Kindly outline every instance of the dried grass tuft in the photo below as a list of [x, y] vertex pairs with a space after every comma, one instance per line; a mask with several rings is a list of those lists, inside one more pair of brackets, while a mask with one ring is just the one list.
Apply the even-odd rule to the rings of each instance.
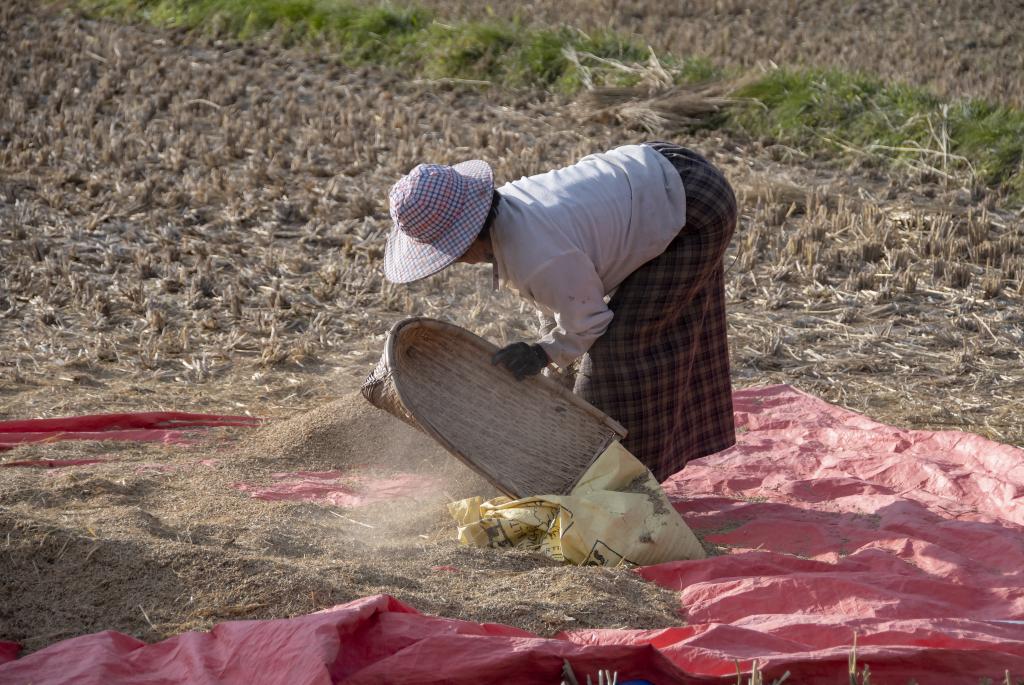
[[737, 87], [737, 83], [715, 82], [708, 84], [689, 86], [678, 86], [657, 90], [642, 86], [632, 87], [596, 87], [584, 92], [578, 100], [579, 111], [585, 120], [603, 123], [613, 123], [631, 130], [642, 130], [650, 134], [677, 134], [707, 125], [729, 107], [749, 101], [729, 96]]

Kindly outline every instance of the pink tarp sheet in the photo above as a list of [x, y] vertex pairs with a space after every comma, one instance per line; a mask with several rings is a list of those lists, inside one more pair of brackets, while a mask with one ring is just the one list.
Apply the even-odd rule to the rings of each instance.
[[[578, 630], [544, 640], [512, 628], [424, 616], [388, 597], [372, 597], [299, 619], [225, 622], [208, 633], [188, 633], [151, 645], [111, 632], [73, 638], [0, 666], [0, 682], [169, 683], [259, 682], [264, 683], [557, 683], [562, 657], [596, 680], [597, 668], [617, 670], [621, 676], [659, 683], [735, 682], [735, 659], [746, 669], [757, 659], [769, 682], [789, 670], [788, 683], [847, 683], [847, 661], [856, 635], [858, 663], [870, 666], [872, 685], [907, 682], [976, 685], [985, 677], [1001, 682], [1005, 672], [1024, 679], [1024, 508], [1024, 451], [959, 432], [910, 431], [885, 426], [782, 385], [736, 392], [735, 407], [740, 433], [736, 448], [692, 463], [663, 485], [688, 523], [709, 540], [726, 547], [727, 553], [699, 561], [671, 563], [637, 569], [642, 576], [679, 592], [680, 627], [655, 630]], [[432, 573], [470, 573], [445, 567]]]
[[259, 419], [243, 416], [198, 414], [178, 412], [147, 412], [139, 413], [89, 415], [48, 419], [37, 419], [6, 421], [0, 422], [0, 451], [7, 450], [22, 444], [68, 440], [111, 440], [180, 443], [188, 441], [188, 429], [222, 426], [253, 426], [259, 424]]

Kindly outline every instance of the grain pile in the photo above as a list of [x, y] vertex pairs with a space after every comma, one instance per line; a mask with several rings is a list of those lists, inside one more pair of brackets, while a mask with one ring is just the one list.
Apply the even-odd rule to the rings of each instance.
[[285, 470], [296, 464], [327, 469], [359, 467], [370, 465], [420, 470], [425, 463], [428, 468], [436, 468], [447, 462], [447, 454], [434, 441], [386, 413], [370, 405], [359, 393], [355, 392], [287, 420], [270, 422], [244, 439], [239, 449], [239, 456]]
[[[0, 529], [10, 535], [0, 562], [0, 574], [9, 580], [0, 591], [2, 638], [23, 641], [30, 650], [78, 634], [113, 628], [150, 640], [236, 618], [269, 618], [303, 614], [373, 593], [388, 593], [426, 612], [477, 621], [506, 623], [544, 634], [585, 626], [662, 627], [681, 621], [673, 594], [647, 583], [625, 569], [566, 568], [542, 556], [515, 551], [498, 552], [460, 547], [444, 504], [453, 496], [494, 495], [493, 489], [434, 444], [353, 393], [306, 414], [272, 424], [229, 444], [230, 431], [192, 449], [139, 446], [115, 450], [117, 460], [81, 471], [8, 470], [1, 488]], [[230, 488], [233, 482], [271, 482], [273, 472], [324, 470], [383, 477], [399, 469], [422, 473], [441, 485], [408, 498], [350, 510], [316, 503], [257, 501]], [[67, 458], [94, 447], [67, 444], [17, 447], [11, 457]]]

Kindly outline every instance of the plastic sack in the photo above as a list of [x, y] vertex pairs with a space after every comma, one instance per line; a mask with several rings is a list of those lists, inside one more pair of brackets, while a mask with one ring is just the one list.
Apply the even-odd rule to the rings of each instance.
[[449, 509], [458, 526], [458, 539], [464, 544], [480, 547], [514, 547], [536, 550], [556, 560], [582, 565], [615, 566], [621, 564], [650, 565], [669, 561], [703, 559], [706, 555], [702, 545], [670, 503], [653, 474], [618, 442], [614, 442], [598, 458], [569, 495], [544, 495], [514, 500], [502, 496], [486, 502], [478, 496], [451, 503]]

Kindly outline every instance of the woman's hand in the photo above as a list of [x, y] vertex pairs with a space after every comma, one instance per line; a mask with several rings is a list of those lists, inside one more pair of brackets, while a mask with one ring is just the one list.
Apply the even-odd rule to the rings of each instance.
[[504, 366], [520, 381], [529, 376], [536, 375], [550, 363], [550, 359], [542, 347], [538, 344], [530, 344], [523, 342], [515, 342], [497, 351], [492, 358], [492, 364]]

